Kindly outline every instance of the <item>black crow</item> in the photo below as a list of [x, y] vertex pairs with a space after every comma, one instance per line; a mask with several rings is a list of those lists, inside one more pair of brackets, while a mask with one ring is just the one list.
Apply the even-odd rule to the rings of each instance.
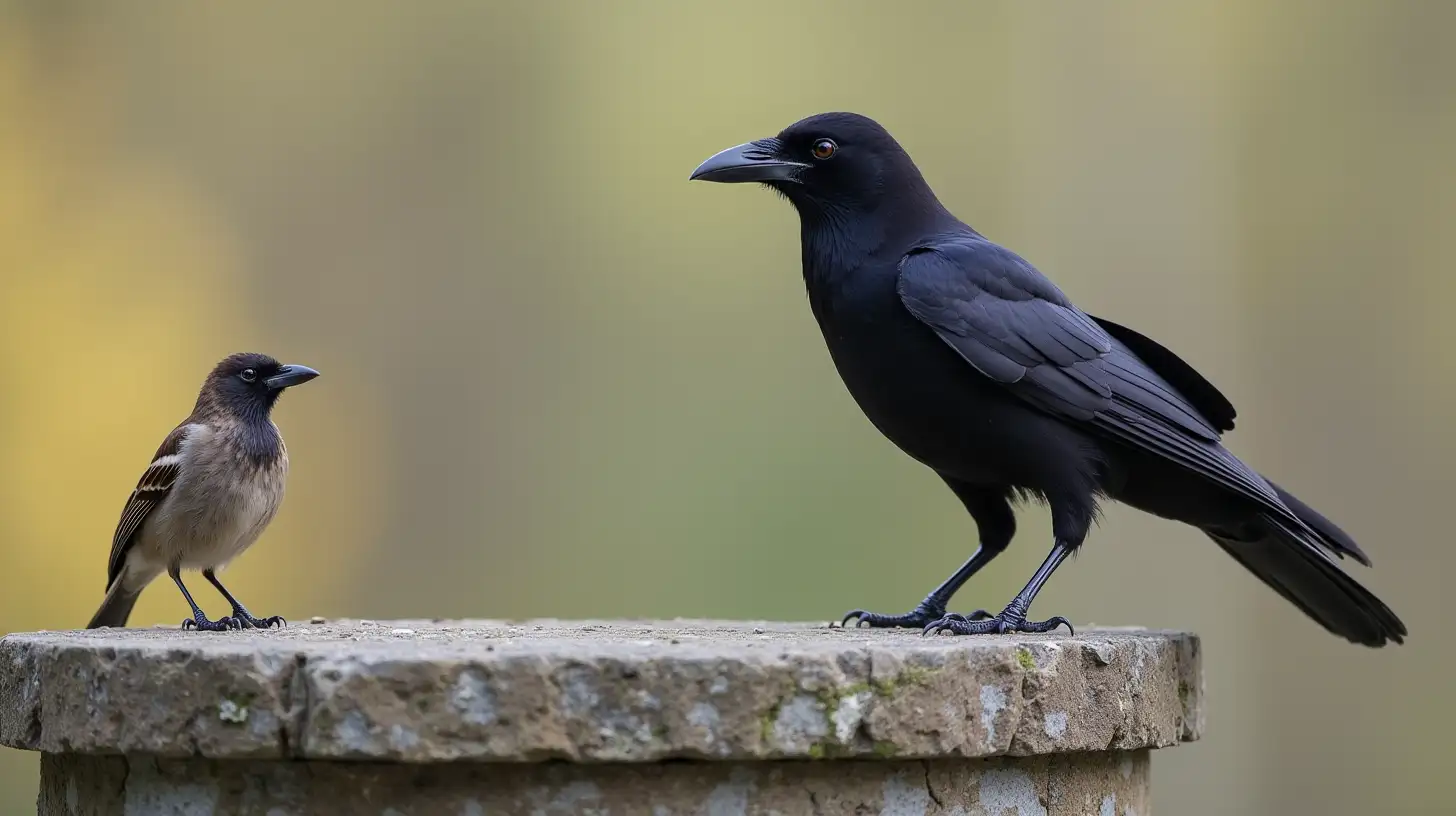
[[[967, 562], [910, 613], [890, 616], [855, 609], [844, 620], [877, 627], [912, 627], [963, 634], [1050, 631], [1067, 620], [1027, 621], [1028, 608], [1056, 567], [1082, 544], [1104, 497], [1195, 526], [1273, 589], [1331, 632], [1371, 647], [1402, 641], [1407, 628], [1386, 605], [1338, 568], [1336, 557], [1370, 561], [1341, 529], [1242, 462], [1220, 444], [1221, 433], [1233, 429], [1234, 407], [1217, 389], [1174, 353], [1130, 328], [1084, 313], [1027, 261], [961, 222], [940, 203], [907, 153], [878, 123], [857, 114], [829, 113], [801, 120], [775, 136], [720, 151], [692, 172], [695, 180], [764, 183], [787, 198], [800, 215], [803, 273], [811, 307], [840, 376], [870, 421], [903, 451], [939, 474], [979, 525], [980, 546]], [[951, 595], [1009, 544], [1015, 529], [1012, 502], [1025, 496], [1045, 500], [1051, 511], [1055, 541], [1050, 554], [1025, 587], [999, 614], [947, 615]]]

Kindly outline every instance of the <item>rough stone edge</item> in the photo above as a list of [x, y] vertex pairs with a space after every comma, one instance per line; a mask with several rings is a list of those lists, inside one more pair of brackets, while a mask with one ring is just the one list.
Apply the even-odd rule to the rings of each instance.
[[[379, 662], [364, 654], [310, 656], [301, 648], [267, 674], [261, 713], [241, 735], [224, 725], [239, 703], [223, 695], [160, 729], [150, 722], [92, 736], [56, 733], [57, 717], [47, 717], [46, 678], [66, 668], [68, 648], [10, 636], [0, 640], [0, 746], [63, 753], [144, 753], [172, 757], [338, 759], [424, 763], [462, 761], [529, 762], [554, 759], [578, 762], [652, 762], [670, 759], [754, 761], [809, 758], [897, 759], [976, 758], [1167, 747], [1201, 738], [1204, 725], [1201, 649], [1196, 634], [1132, 629], [1099, 631], [1073, 639], [1006, 641], [991, 649], [985, 640], [963, 649], [918, 650], [901, 642], [846, 647], [830, 662], [815, 654], [728, 659], [735, 672], [757, 677], [772, 693], [750, 703], [760, 733], [736, 735], [720, 745], [671, 737], [682, 724], [634, 719], [631, 707], [615, 699], [564, 714], [566, 670], [576, 671], [590, 685], [622, 679], [624, 663], [688, 665], [680, 656], [660, 653], [626, 661], [609, 659], [559, 660], [541, 681], [546, 722], [459, 734], [453, 715], [430, 733], [402, 739], [392, 723], [364, 722], [360, 739], [338, 739], [339, 712], [347, 719], [350, 688], [330, 688], [326, 678], [344, 661], [366, 669]], [[1140, 667], [1149, 658], [1169, 682], [1158, 688], [1092, 689], [1092, 700], [1113, 690], [1115, 699], [1101, 709], [1084, 711], [1102, 731], [1082, 729], [1077, 740], [1051, 739], [1057, 712], [1047, 711], [1053, 697], [1088, 693], [1087, 668], [1107, 665], [1101, 647], [1117, 653], [1113, 639], [1129, 646]], [[988, 715], [985, 684], [978, 694], [954, 680], [977, 679], [989, 671], [1007, 681], [1002, 699]], [[964, 706], [948, 718], [950, 733], [908, 719], [936, 702]], [[509, 655], [455, 659], [456, 679], [469, 670], [489, 675], [511, 663]], [[444, 700], [438, 682], [395, 687], [399, 700], [417, 694]], [[968, 672], [941, 672], [956, 657], [1001, 660]], [[874, 739], [876, 730], [909, 734], [905, 744]], [[107, 648], [109, 659], [114, 661], [128, 650]], [[938, 674], [951, 678], [950, 688], [930, 679]], [[239, 655], [224, 654], [210, 660], [225, 664]], [[541, 661], [540, 656], [520, 655], [522, 662]], [[586, 729], [606, 721], [594, 737]], [[434, 658], [435, 668], [452, 661]], [[1107, 705], [1122, 709], [1115, 718]]]

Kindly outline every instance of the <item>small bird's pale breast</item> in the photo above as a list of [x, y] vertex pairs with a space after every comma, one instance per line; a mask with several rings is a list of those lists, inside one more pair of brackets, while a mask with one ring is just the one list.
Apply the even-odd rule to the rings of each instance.
[[233, 435], [201, 425], [193, 425], [178, 451], [185, 464], [167, 500], [155, 510], [140, 531], [135, 553], [155, 568], [164, 569], [173, 564], [189, 569], [220, 568], [247, 549], [259, 537], [279, 509], [284, 493], [288, 467], [287, 451], [280, 443], [281, 457], [265, 463], [248, 456]]

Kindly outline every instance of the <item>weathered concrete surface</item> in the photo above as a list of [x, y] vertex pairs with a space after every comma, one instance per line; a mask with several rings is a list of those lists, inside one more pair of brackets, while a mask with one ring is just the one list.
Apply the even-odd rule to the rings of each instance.
[[91, 816], [225, 814], [229, 816], [439, 816], [615, 814], [662, 816], [762, 816], [879, 814], [893, 816], [1149, 816], [1149, 752], [1135, 751], [1010, 759], [970, 760], [807, 762], [709, 762], [648, 765], [498, 765], [470, 763], [415, 765], [333, 762], [230, 761], [43, 755], [39, 812], [45, 816]]
[[1198, 738], [1203, 724], [1199, 643], [1195, 635], [1141, 630], [1099, 630], [1070, 635], [925, 638], [917, 633], [804, 625], [702, 621], [642, 622], [341, 621], [265, 632], [192, 633], [173, 630], [104, 630], [16, 634], [0, 639], [0, 745], [52, 753], [120, 753], [219, 759], [342, 759], [413, 763], [546, 760], [648, 762], [675, 758], [742, 761], [805, 758], [939, 759], [1155, 748]]

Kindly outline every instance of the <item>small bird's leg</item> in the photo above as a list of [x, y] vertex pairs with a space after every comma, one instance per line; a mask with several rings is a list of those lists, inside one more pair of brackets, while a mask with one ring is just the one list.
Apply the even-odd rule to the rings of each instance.
[[240, 623], [232, 617], [224, 617], [214, 621], [209, 620], [205, 614], [192, 597], [180, 578], [179, 568], [173, 567], [168, 570], [169, 575], [181, 591], [192, 610], [192, 617], [183, 620], [181, 625], [184, 630], [195, 628], [201, 631], [224, 631], [235, 628], [240, 628]]
[[239, 622], [241, 628], [254, 628], [265, 629], [275, 626], [283, 627], [286, 623], [285, 619], [280, 616], [272, 616], [260, 619], [255, 617], [238, 601], [231, 594], [220, 582], [212, 569], [205, 569], [202, 573], [207, 580], [212, 583], [230, 604], [232, 608], [233, 618]]
[[[842, 624], [848, 627], [850, 620], [856, 620], [855, 626], [867, 626], [875, 628], [920, 628], [947, 617], [946, 611], [949, 601], [963, 584], [1001, 551], [981, 546], [958, 570], [931, 593], [909, 613], [900, 615], [888, 615], [857, 609], [850, 612], [843, 618]], [[971, 614], [969, 620], [979, 620], [993, 617], [981, 608]], [[951, 615], [955, 618], [967, 619], [959, 615]]]
[[1015, 632], [1040, 633], [1050, 632], [1060, 625], [1066, 625], [1069, 630], [1073, 629], [1069, 621], [1059, 616], [1041, 622], [1027, 621], [1026, 614], [1039, 591], [1057, 568], [1076, 548], [1059, 538], [1048, 556], [1024, 588], [1001, 613], [987, 620], [969, 621], [959, 616], [946, 616], [928, 625], [923, 630], [926, 635], [946, 631], [959, 635], [978, 634], [999, 634]]

